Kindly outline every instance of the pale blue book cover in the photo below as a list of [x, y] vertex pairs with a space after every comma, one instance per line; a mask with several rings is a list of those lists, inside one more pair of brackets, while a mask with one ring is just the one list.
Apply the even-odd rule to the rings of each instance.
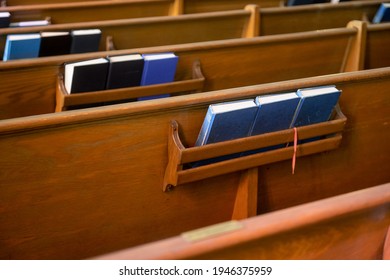
[[11, 35], [7, 35], [3, 59], [3, 61], [30, 58], [35, 58], [39, 56], [40, 45], [41, 39], [40, 34], [15, 34]]
[[252, 98], [247, 100], [242, 100], [209, 105], [202, 127], [195, 145], [197, 146], [224, 141], [235, 139], [248, 136], [257, 112], [257, 106]]

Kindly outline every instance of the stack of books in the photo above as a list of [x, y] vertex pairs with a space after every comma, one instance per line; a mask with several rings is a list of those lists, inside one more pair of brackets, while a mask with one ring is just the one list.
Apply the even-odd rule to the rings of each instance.
[[[133, 54], [108, 57], [70, 63], [65, 64], [64, 78], [65, 88], [69, 94], [115, 89], [138, 86], [143, 86], [173, 82], [178, 61], [178, 57], [173, 53], [158, 53], [156, 54]], [[169, 96], [167, 93], [162, 95], [146, 97], [138, 100], [158, 98]]]
[[98, 51], [101, 37], [101, 30], [97, 29], [90, 29], [88, 30], [77, 30], [61, 32], [44, 32], [28, 34], [15, 34], [7, 35], [3, 57], [3, 61], [19, 59], [42, 57], [58, 55], [92, 52]]

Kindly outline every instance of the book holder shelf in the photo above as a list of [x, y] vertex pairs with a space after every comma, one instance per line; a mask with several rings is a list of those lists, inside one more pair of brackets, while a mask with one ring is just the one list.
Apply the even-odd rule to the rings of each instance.
[[176, 95], [200, 92], [203, 90], [205, 82], [205, 78], [202, 74], [200, 61], [196, 60], [193, 64], [192, 69], [192, 79], [167, 83], [153, 85], [130, 87], [110, 90], [106, 90], [90, 92], [70, 94], [66, 91], [64, 83], [64, 77], [62, 73], [58, 75], [56, 89], [56, 105], [55, 112], [60, 112], [66, 110], [67, 107], [72, 106], [85, 106], [108, 102], [118, 102], [136, 98], [157, 95], [163, 93], [168, 93], [173, 96]]
[[[295, 162], [295, 157], [299, 157], [335, 149], [339, 146], [342, 138], [342, 132], [347, 121], [338, 104], [330, 121], [269, 133], [194, 147], [185, 147], [180, 138], [179, 125], [175, 120], [170, 122], [168, 137], [168, 162], [165, 172], [162, 190], [166, 192], [180, 185], [239, 171], [241, 172], [234, 204], [232, 219], [243, 219], [257, 215], [258, 166], [291, 159]], [[279, 148], [250, 154], [190, 168], [185, 168], [188, 164], [213, 158], [275, 146], [275, 145], [286, 144]], [[286, 145], [294, 141], [295, 134], [299, 140], [311, 139], [310, 141], [302, 142], [296, 145]]]
[[[293, 158], [294, 150], [293, 145], [262, 152], [221, 161], [187, 169], [182, 168], [187, 164], [204, 160], [237, 153], [250, 151], [282, 144], [286, 144], [294, 141], [294, 129], [290, 129], [269, 133], [200, 146], [186, 148], [181, 141], [179, 135], [179, 126], [176, 121], [172, 121], [170, 125], [168, 140], [168, 162], [164, 178], [163, 191], [169, 190], [173, 187], [183, 184], [238, 171], [246, 170], [267, 164], [289, 159]], [[342, 137], [341, 133], [346, 123], [346, 118], [337, 105], [333, 116], [330, 121], [299, 127], [297, 129], [298, 140], [303, 140], [321, 136], [327, 136], [303, 143], [297, 145], [296, 156], [298, 157], [318, 153], [325, 151], [334, 149], [338, 147]]]

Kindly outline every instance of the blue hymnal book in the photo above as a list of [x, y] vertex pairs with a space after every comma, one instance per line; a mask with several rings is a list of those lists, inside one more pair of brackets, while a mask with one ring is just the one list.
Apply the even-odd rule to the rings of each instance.
[[296, 92], [301, 99], [294, 117], [293, 124], [294, 127], [298, 127], [328, 121], [339, 99], [341, 92], [334, 86], [323, 86], [314, 88], [300, 89]]
[[373, 19], [373, 23], [379, 23], [386, 22], [390, 22], [390, 3], [382, 3], [379, 8]]
[[196, 141], [195, 146], [199, 146], [207, 144], [230, 140], [248, 136], [257, 112], [257, 106], [252, 98], [247, 100], [242, 100], [210, 105], [207, 112], [200, 132]]
[[[293, 119], [300, 100], [295, 91], [291, 93], [265, 95], [256, 97], [255, 101], [258, 106], [258, 111], [252, 128], [251, 129], [250, 135], [256, 135], [278, 131], [291, 128]], [[287, 143], [279, 145], [260, 149], [244, 153], [242, 155], [247, 155], [279, 148], [285, 147]]]
[[[152, 85], [157, 84], [168, 83], [174, 81], [175, 74], [178, 61], [178, 57], [173, 53], [161, 53], [159, 54], [146, 54], [142, 55], [144, 59], [144, 65], [141, 82], [141, 86]], [[160, 94], [162, 95], [151, 96], [138, 98], [138, 100], [143, 100], [154, 99], [164, 97], [168, 97], [170, 94]]]
[[271, 132], [278, 131], [291, 128], [292, 122], [300, 99], [297, 94], [294, 92], [290, 93], [269, 95], [258, 96], [255, 101], [259, 108], [254, 124], [251, 131], [251, 135], [256, 135]]
[[[245, 100], [241, 100], [210, 105], [207, 112], [195, 145], [195, 146], [199, 146], [224, 141], [236, 139], [249, 136], [250, 131], [258, 109], [253, 99], [249, 99]], [[236, 154], [228, 155], [200, 161], [192, 164], [192, 167], [195, 167], [237, 157], [242, 153], [238, 153]]]
[[39, 56], [40, 45], [41, 39], [40, 34], [15, 34], [13, 35], [7, 35], [3, 59], [5, 61], [17, 59], [30, 58], [35, 58]]

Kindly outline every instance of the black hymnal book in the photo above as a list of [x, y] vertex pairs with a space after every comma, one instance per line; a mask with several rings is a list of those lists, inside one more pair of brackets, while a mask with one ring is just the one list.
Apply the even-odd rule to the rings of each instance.
[[95, 59], [73, 63], [69, 63], [65, 64], [65, 78], [64, 76], [65, 83], [65, 87], [68, 93], [79, 93], [84, 92], [104, 90], [106, 85], [106, 80], [108, 72], [108, 60], [104, 58], [98, 58], [100, 59]]
[[106, 88], [109, 89], [123, 88], [128, 87], [139, 86], [141, 82], [142, 75], [144, 66], [144, 60], [141, 54], [131, 54], [129, 55], [125, 55], [108, 57], [109, 63], [109, 71], [107, 80], [107, 84]]
[[41, 43], [39, 55], [41, 57], [59, 55], [69, 54], [70, 52], [70, 48], [71, 38], [69, 32], [41, 32]]
[[8, 12], [0, 12], [0, 28], [5, 28], [9, 27], [10, 23], [10, 13]]
[[304, 5], [316, 4], [323, 3], [327, 3], [331, 1], [329, 0], [288, 0], [287, 2], [287, 6], [291, 6]]
[[74, 54], [75, 53], [80, 53], [95, 52], [99, 50], [100, 41], [101, 37], [101, 30], [99, 29], [90, 29], [86, 30], [75, 30], [71, 31], [71, 37], [72, 41], [71, 44], [70, 53]]

